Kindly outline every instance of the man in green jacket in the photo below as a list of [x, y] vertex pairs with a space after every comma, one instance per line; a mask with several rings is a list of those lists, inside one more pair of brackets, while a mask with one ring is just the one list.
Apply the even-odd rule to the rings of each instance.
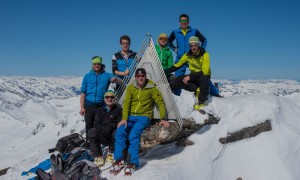
[[125, 174], [127, 175], [133, 173], [139, 165], [139, 155], [138, 155], [140, 147], [140, 137], [143, 131], [148, 127], [153, 114], [154, 106], [155, 102], [158, 107], [160, 114], [160, 118], [161, 120], [159, 124], [165, 127], [169, 128], [169, 123], [165, 120], [166, 116], [166, 110], [164, 101], [162, 95], [156, 87], [156, 84], [150, 80], [146, 78], [146, 70], [143, 68], [138, 68], [135, 73], [135, 81], [127, 87], [127, 88], [123, 105], [122, 120], [118, 123], [118, 127], [115, 136], [116, 140], [115, 143], [115, 147], [114, 156], [115, 162], [112, 167], [110, 172], [114, 174], [124, 168], [125, 166], [123, 158], [123, 152], [126, 147], [126, 141], [129, 140], [129, 145], [128, 150], [129, 160], [128, 164], [125, 169]]

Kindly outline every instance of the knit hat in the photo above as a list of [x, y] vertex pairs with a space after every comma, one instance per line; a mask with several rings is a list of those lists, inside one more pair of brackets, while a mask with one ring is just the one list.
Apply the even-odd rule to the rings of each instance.
[[160, 38], [164, 38], [168, 39], [167, 35], [165, 33], [161, 33], [160, 35], [159, 33], [158, 40]]
[[198, 45], [199, 41], [199, 38], [194, 36], [191, 36], [189, 39], [189, 44], [192, 43], [197, 43]]
[[138, 68], [135, 72], [135, 76], [139, 74], [142, 74], [146, 76], [146, 70], [143, 68]]
[[110, 95], [115, 96], [115, 95], [114, 91], [110, 90], [108, 90], [104, 95], [104, 97]]
[[98, 56], [96, 56], [92, 58], [92, 63], [95, 64], [102, 64], [102, 58]]

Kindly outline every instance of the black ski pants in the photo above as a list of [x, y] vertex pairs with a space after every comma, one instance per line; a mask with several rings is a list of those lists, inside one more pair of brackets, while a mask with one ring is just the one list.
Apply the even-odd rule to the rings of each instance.
[[[184, 75], [177, 77], [170, 83], [170, 87], [172, 91], [173, 91], [178, 88], [180, 89], [184, 89], [191, 92], [196, 92], [197, 88], [200, 87], [200, 93], [198, 97], [198, 103], [200, 104], [204, 103], [207, 99], [207, 98], [209, 91], [209, 76], [205, 76], [202, 72], [198, 72], [196, 73], [192, 73], [188, 75]], [[183, 80], [186, 76], [190, 76], [190, 79], [187, 85], [183, 81]]]
[[103, 136], [102, 132], [101, 132], [97, 129], [94, 127], [95, 128], [91, 128], [88, 133], [89, 140], [89, 144], [91, 149], [92, 154], [96, 157], [97, 156], [102, 156], [102, 151], [101, 144], [108, 146], [109, 146], [109, 149], [112, 153], [114, 150], [114, 148], [115, 138], [114, 138], [116, 130], [113, 131], [112, 136], [109, 137]]
[[95, 118], [98, 108], [102, 106], [92, 105], [86, 105], [84, 106], [85, 110], [85, 116], [84, 116], [86, 127], [86, 141], [88, 141], [88, 133], [89, 129], [93, 128], [94, 126]]

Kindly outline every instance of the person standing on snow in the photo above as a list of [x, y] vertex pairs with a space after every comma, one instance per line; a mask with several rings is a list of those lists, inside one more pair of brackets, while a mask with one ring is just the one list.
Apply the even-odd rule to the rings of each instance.
[[102, 62], [102, 58], [98, 56], [96, 56], [92, 58], [92, 68], [89, 73], [87, 73], [84, 77], [82, 81], [80, 101], [80, 106], [81, 108], [80, 113], [83, 117], [84, 114], [84, 116], [86, 127], [86, 139], [88, 142], [88, 131], [94, 126], [95, 116], [98, 109], [98, 108], [103, 106], [104, 104], [104, 94], [107, 90], [110, 82], [116, 82], [120, 84], [123, 81], [120, 79], [115, 77], [113, 74], [105, 72], [105, 66]]
[[119, 104], [115, 102], [115, 94], [113, 91], [109, 90], [104, 94], [104, 98], [105, 106], [99, 108], [96, 114], [94, 127], [89, 130], [88, 134], [91, 151], [94, 157], [96, 157], [95, 160], [95, 164], [98, 166], [103, 166], [105, 162], [103, 157], [101, 145], [102, 144], [110, 147], [106, 158], [107, 161], [111, 161], [113, 160], [112, 153], [114, 151], [115, 135], [116, 129], [118, 124], [121, 120], [122, 116], [122, 108]]
[[159, 124], [165, 127], [169, 128], [169, 122], [165, 120], [166, 116], [166, 110], [164, 101], [161, 94], [154, 83], [150, 80], [146, 78], [146, 70], [143, 68], [138, 68], [135, 73], [135, 81], [127, 87], [124, 102], [123, 104], [122, 119], [118, 124], [118, 126], [115, 137], [116, 138], [115, 145], [114, 157], [115, 161], [111, 169], [111, 173], [119, 171], [125, 167], [123, 156], [123, 152], [126, 148], [126, 141], [129, 140], [129, 144], [128, 151], [129, 161], [125, 169], [125, 175], [132, 174], [139, 166], [139, 155], [138, 155], [140, 147], [140, 137], [143, 131], [148, 127], [153, 114], [154, 106], [155, 102], [160, 112], [160, 118], [161, 120]]
[[193, 107], [197, 110], [199, 110], [206, 104], [204, 104], [207, 99], [208, 94], [209, 90], [209, 81], [211, 73], [210, 66], [210, 59], [209, 55], [207, 51], [200, 47], [198, 37], [193, 36], [189, 38], [190, 51], [184, 54], [179, 61], [170, 68], [166, 69], [164, 73], [170, 73], [175, 71], [183, 66], [188, 63], [189, 65], [189, 70], [192, 72], [188, 75], [183, 75], [175, 78], [175, 80], [170, 83], [171, 90], [178, 89], [184, 89], [191, 92], [197, 92], [197, 89], [200, 88], [200, 95], [196, 94], [198, 97], [198, 103]]
[[[201, 42], [201, 48], [205, 50], [207, 44], [207, 40], [206, 39], [200, 32], [200, 31], [190, 26], [189, 25], [190, 19], [189, 21], [189, 16], [185, 14], [181, 14], [179, 17], [179, 23], [180, 27], [177, 29], [173, 30], [168, 39], [168, 44], [169, 46], [177, 55], [175, 62], [176, 63], [179, 61], [182, 56], [190, 50], [189, 43], [188, 41], [191, 36], [196, 36]], [[184, 75], [188, 66], [188, 64], [184, 64], [182, 67], [175, 72], [175, 76], [180, 76]], [[176, 90], [174, 94], [180, 96], [181, 91], [182, 90]], [[176, 39], [177, 46], [174, 46], [173, 42]]]
[[[166, 34], [165, 33], [161, 33], [158, 38], [157, 41], [158, 42], [155, 46], [156, 51], [158, 55], [160, 61], [162, 65], [163, 69], [165, 69], [169, 68], [173, 66], [173, 55], [170, 49], [167, 45], [168, 38]], [[171, 74], [167, 74], [167, 79], [170, 81], [172, 81], [172, 77], [176, 77], [175, 76]]]

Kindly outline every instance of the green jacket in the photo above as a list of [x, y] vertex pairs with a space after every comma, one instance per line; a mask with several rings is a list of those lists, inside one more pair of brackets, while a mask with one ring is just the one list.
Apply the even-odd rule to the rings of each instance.
[[151, 120], [153, 116], [154, 104], [155, 102], [157, 104], [160, 114], [160, 118], [161, 120], [166, 118], [166, 110], [164, 101], [162, 95], [156, 87], [156, 84], [150, 80], [146, 79], [146, 83], [144, 88], [140, 89], [138, 88], [137, 83], [136, 81], [135, 81], [127, 87], [124, 101], [123, 106], [122, 116], [122, 120], [127, 120], [129, 116], [129, 115], [144, 116], [148, 116]]
[[173, 56], [171, 51], [169, 47], [167, 46], [166, 46], [161, 49], [159, 44], [156, 44], [155, 46], [157, 54], [158, 54], [159, 59], [161, 62], [163, 69], [165, 69], [169, 68], [173, 66]]

